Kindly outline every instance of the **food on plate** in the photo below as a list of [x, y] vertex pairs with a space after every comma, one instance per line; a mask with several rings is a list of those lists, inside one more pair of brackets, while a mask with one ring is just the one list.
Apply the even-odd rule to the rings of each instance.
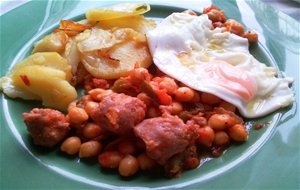
[[68, 36], [63, 32], [55, 32], [57, 33], [52, 33], [46, 36], [35, 44], [34, 48], [32, 51], [32, 53], [41, 52], [52, 52], [63, 53], [66, 44], [68, 40]]
[[[249, 118], [253, 118], [263, 116], [280, 108], [290, 105], [294, 100], [294, 96], [292, 91], [289, 87], [292, 81], [290, 78], [280, 78], [276, 77], [277, 73], [275, 68], [266, 66], [258, 61], [250, 54], [247, 39], [237, 35], [243, 35], [243, 30], [240, 31], [234, 30], [237, 21], [230, 20], [226, 20], [223, 14], [218, 15], [218, 18], [213, 18], [208, 14], [203, 14], [199, 16], [192, 15], [185, 13], [173, 13], [162, 21], [155, 29], [148, 32], [147, 35], [149, 46], [155, 64], [159, 69], [175, 79], [196, 90], [212, 94], [236, 106], [242, 115]], [[219, 27], [212, 29], [212, 21], [224, 22], [224, 27], [231, 27], [230, 32], [224, 31]]]
[[92, 76], [100, 78], [109, 79], [115, 79], [124, 76], [128, 75], [129, 71], [133, 69], [135, 66], [146, 67], [146, 68], [152, 63], [152, 59], [148, 49], [146, 37], [142, 34], [137, 32], [132, 29], [126, 28], [114, 30], [111, 32], [106, 30], [100, 29], [92, 29], [91, 33], [88, 38], [84, 40], [79, 42], [77, 46], [82, 54], [81, 61], [85, 68]]
[[[31, 99], [42, 100], [44, 106], [58, 109], [63, 110], [66, 108], [69, 103], [76, 99], [77, 93], [74, 87], [69, 84], [72, 76], [71, 71], [71, 67], [64, 58], [55, 52], [44, 52], [33, 54], [27, 58], [20, 62], [16, 64], [10, 73], [5, 77], [7, 82], [8, 82], [7, 86], [2, 83], [3, 92], [12, 97], [17, 97], [27, 99]], [[29, 94], [24, 97], [22, 93]]]
[[[59, 28], [55, 28], [54, 32], [60, 34], [64, 34], [68, 36], [69, 37], [75, 36], [80, 33], [86, 30], [91, 28], [91, 25], [89, 24], [81, 24], [81, 23], [68, 20], [62, 20], [61, 19]], [[63, 42], [65, 42], [64, 40]]]
[[121, 4], [117, 4], [110, 7], [104, 8], [99, 8], [88, 10], [86, 13], [86, 17], [88, 21], [93, 22], [98, 21], [109, 20], [127, 17], [139, 15], [143, 14], [149, 11], [150, 11], [150, 5], [146, 3], [123, 3]]
[[196, 135], [195, 132], [197, 128], [195, 125], [186, 125], [181, 119], [176, 116], [172, 116], [168, 114], [163, 116], [146, 119], [134, 127], [134, 131], [137, 137], [141, 138], [145, 144], [146, 148], [146, 152], [148, 156], [159, 163], [159, 164], [164, 165], [167, 161], [169, 159], [173, 156], [184, 151], [189, 144], [193, 141]]
[[213, 29], [214, 28], [221, 28], [223, 32], [226, 31], [230, 32], [239, 36], [246, 38], [250, 43], [254, 43], [258, 41], [258, 34], [254, 31], [251, 30], [246, 32], [244, 30], [244, 26], [240, 23], [233, 19], [226, 19], [226, 18], [223, 11], [219, 10], [216, 6], [212, 5], [210, 7], [206, 8], [203, 9], [203, 13], [205, 13], [212, 22]]
[[102, 127], [107, 130], [120, 135], [125, 135], [130, 133], [138, 123], [139, 123], [144, 119], [146, 106], [140, 99], [123, 94], [112, 93], [102, 97], [101, 101], [97, 107], [96, 107], [89, 113], [94, 122]]
[[102, 26], [100, 27], [104, 29], [121, 28], [131, 28], [138, 32], [142, 33], [143, 34], [147, 32], [149, 30], [155, 28], [156, 25], [154, 20], [150, 20], [143, 18], [145, 17], [141, 15], [137, 15], [137, 16], [124, 17], [111, 20], [104, 20], [98, 23], [97, 25]]
[[[168, 177], [179, 177], [182, 171], [198, 167], [201, 162], [201, 152], [213, 157], [221, 156], [224, 150], [233, 143], [248, 141], [248, 131], [242, 118], [229, 106], [219, 107], [225, 103], [214, 96], [195, 91], [179, 82], [162, 73], [153, 65], [152, 71], [142, 68], [134, 68], [129, 75], [112, 81], [110, 85], [107, 79], [104, 88], [88, 88], [86, 95], [68, 105], [66, 117], [70, 131], [62, 143], [57, 141], [57, 145], [61, 144], [61, 151], [67, 154], [77, 155], [82, 158], [98, 157], [98, 162], [102, 168], [118, 169], [120, 175], [125, 176], [133, 175], [139, 170], [151, 171], [156, 168], [161, 168]], [[39, 126], [47, 126], [47, 120], [40, 119]], [[206, 97], [207, 104], [201, 101], [200, 97]], [[187, 94], [181, 92], [193, 92]], [[217, 103], [214, 99], [218, 99]]]
[[[78, 22], [62, 20], [59, 27], [35, 44], [32, 55], [16, 64], [7, 76], [0, 79], [0, 87], [9, 97], [20, 97], [26, 99], [41, 99], [45, 108], [35, 108], [27, 113], [23, 113], [23, 118], [35, 145], [49, 147], [60, 146], [60, 151], [69, 155], [77, 155], [83, 161], [87, 158], [97, 159], [101, 168], [117, 170], [122, 177], [134, 176], [140, 169], [149, 172], [156, 169], [163, 170], [166, 177], [179, 177], [183, 171], [200, 167], [206, 159], [220, 157], [230, 145], [248, 142], [250, 126], [244, 119], [263, 116], [281, 107], [290, 105], [295, 100], [289, 85], [291, 81], [287, 78], [276, 78], [276, 70], [257, 61], [249, 52], [248, 44], [257, 42], [259, 36], [253, 31], [245, 32], [244, 26], [236, 21], [225, 17], [225, 13], [214, 6], [205, 9], [200, 16], [192, 10], [172, 14], [156, 25], [153, 20], [145, 19], [142, 14], [150, 10], [150, 5], [143, 3], [119, 4], [108, 8], [92, 9], [85, 14], [87, 19]], [[85, 89], [85, 94], [77, 99], [76, 88]], [[63, 114], [55, 109], [66, 111]]]
[[150, 6], [145, 3], [139, 3], [135, 4], [129, 3], [122, 3], [106, 8], [90, 9], [92, 10], [87, 11], [86, 16], [87, 20], [92, 23], [95, 22], [99, 22], [96, 24], [100, 26], [104, 29], [121, 28], [131, 28], [135, 30], [144, 34], [147, 30], [155, 28], [155, 22], [152, 20], [144, 18], [143, 14], [150, 11]]
[[[75, 21], [62, 20], [59, 27], [54, 30], [54, 32], [44, 37], [35, 44], [32, 55], [16, 64], [15, 66], [7, 76], [0, 78], [0, 89], [10, 97], [15, 98], [42, 100], [44, 106], [58, 109], [64, 111], [67, 107], [77, 96], [76, 90], [72, 85], [82, 82], [83, 78], [88, 74], [98, 78], [109, 79], [114, 79], [128, 75], [130, 71], [135, 67], [148, 67], [152, 64], [152, 60], [144, 33], [155, 26], [154, 21], [148, 20], [141, 16], [143, 9], [148, 9], [149, 5], [145, 4], [130, 4], [130, 7], [134, 9], [132, 13], [128, 14], [126, 17], [122, 16], [118, 17], [128, 19], [128, 16], [138, 15], [139, 19], [133, 18], [135, 26], [132, 28], [118, 28], [117, 25], [124, 25], [118, 20], [111, 20], [111, 23], [116, 23], [116, 25], [109, 25], [105, 24], [105, 28], [102, 28], [101, 23], [89, 23], [88, 21], [74, 22]], [[110, 12], [105, 9], [105, 13]]]
[[32, 138], [33, 138], [34, 144], [42, 146], [51, 147], [52, 147], [64, 139], [68, 133], [70, 129], [69, 127], [69, 123], [65, 116], [65, 115], [58, 111], [51, 109], [40, 109], [36, 108], [27, 113], [23, 113], [24, 122], [26, 123], [27, 129], [29, 132]]

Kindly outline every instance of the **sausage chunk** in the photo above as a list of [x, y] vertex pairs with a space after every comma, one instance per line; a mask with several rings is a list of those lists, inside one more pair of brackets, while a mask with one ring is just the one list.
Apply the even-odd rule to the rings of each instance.
[[29, 112], [31, 113], [23, 113], [22, 115], [24, 119], [24, 121], [31, 136], [33, 138], [34, 144], [47, 147], [52, 147], [59, 143], [59, 142], [65, 138], [70, 129], [69, 127], [69, 123], [64, 115], [60, 112], [56, 110], [50, 109], [42, 109], [34, 108], [34, 109]]
[[108, 95], [103, 98], [99, 104], [97, 109], [94, 109], [90, 115], [93, 120], [98, 124], [104, 128], [116, 134], [123, 135], [128, 135], [133, 133], [133, 127], [144, 119], [146, 106], [142, 101], [137, 98], [133, 97], [123, 94], [111, 93], [113, 94]]
[[144, 120], [144, 121], [137, 125], [134, 129], [135, 134], [143, 140], [146, 146], [146, 151], [148, 156], [157, 161], [159, 164], [164, 165], [168, 159], [178, 153], [183, 152], [188, 145], [193, 141], [195, 135], [195, 131], [193, 126], [187, 125], [183, 123], [183, 121], [176, 116], [166, 115], [167, 116], [158, 117]]

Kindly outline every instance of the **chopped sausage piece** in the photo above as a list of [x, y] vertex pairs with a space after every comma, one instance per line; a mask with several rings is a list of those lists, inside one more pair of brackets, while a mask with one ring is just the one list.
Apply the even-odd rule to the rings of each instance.
[[110, 131], [116, 134], [122, 135], [126, 135], [133, 134], [133, 127], [143, 120], [145, 116], [145, 112], [146, 106], [140, 99], [123, 94], [111, 93], [113, 94], [108, 95], [103, 98], [99, 104], [97, 109], [93, 110], [90, 114], [91, 118], [98, 124]]
[[53, 147], [65, 138], [70, 129], [69, 127], [69, 123], [64, 115], [60, 112], [56, 110], [50, 109], [42, 109], [34, 108], [34, 109], [29, 112], [31, 113], [23, 113], [22, 115], [23, 117], [28, 130], [32, 138], [33, 138], [34, 144], [47, 147]]
[[134, 129], [135, 134], [139, 137], [145, 142], [147, 155], [151, 158], [158, 162], [159, 164], [164, 165], [168, 159], [178, 153], [184, 151], [187, 146], [192, 142], [195, 137], [195, 130], [194, 125], [187, 125], [183, 123], [183, 121], [176, 116], [164, 115], [165, 116], [147, 119], [137, 125]]

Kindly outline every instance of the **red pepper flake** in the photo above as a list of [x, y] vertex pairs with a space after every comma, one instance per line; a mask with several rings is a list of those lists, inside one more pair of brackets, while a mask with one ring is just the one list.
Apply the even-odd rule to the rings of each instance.
[[30, 86], [30, 82], [27, 76], [28, 75], [20, 75], [21, 80], [23, 81], [25, 85]]

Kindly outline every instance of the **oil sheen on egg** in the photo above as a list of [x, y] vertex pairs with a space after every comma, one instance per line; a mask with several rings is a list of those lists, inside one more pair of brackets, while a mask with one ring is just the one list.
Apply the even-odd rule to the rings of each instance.
[[157, 27], [147, 33], [148, 43], [154, 62], [159, 69], [190, 87], [199, 91], [211, 93], [235, 105], [243, 116], [250, 118], [260, 117], [272, 112], [280, 108], [290, 105], [294, 100], [294, 95], [289, 86], [292, 81], [290, 78], [276, 78], [276, 68], [269, 67], [255, 59], [248, 51], [248, 40], [227, 32], [223, 32], [218, 28], [211, 30], [211, 22], [206, 15], [194, 16], [184, 13], [173, 13], [159, 23]]

